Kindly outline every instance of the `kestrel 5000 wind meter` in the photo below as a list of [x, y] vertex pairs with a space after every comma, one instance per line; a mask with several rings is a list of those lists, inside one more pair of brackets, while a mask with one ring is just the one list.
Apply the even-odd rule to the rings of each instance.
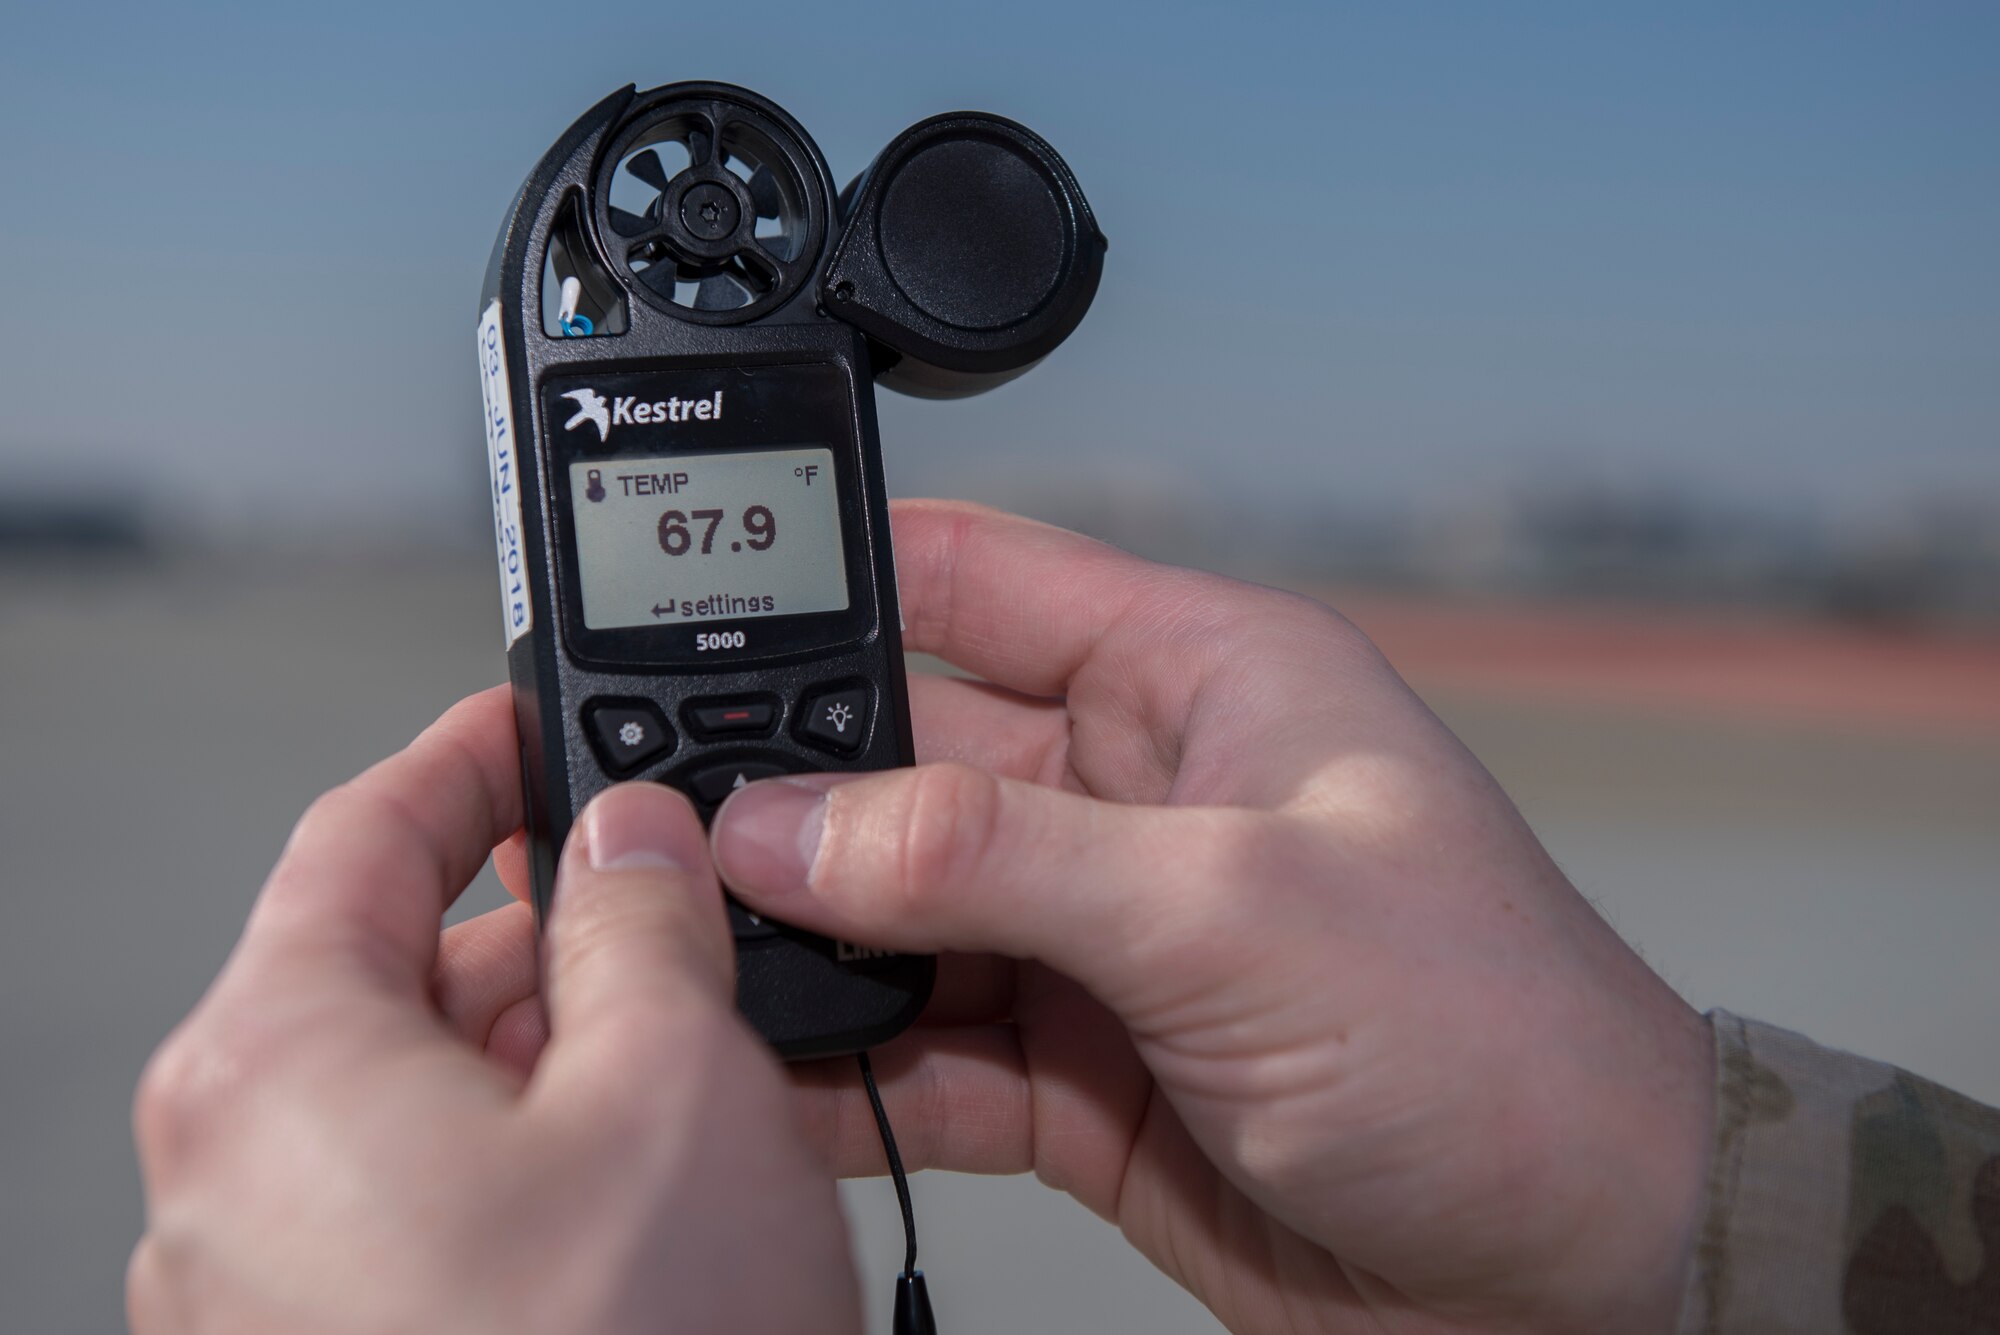
[[[546, 913], [558, 854], [581, 806], [616, 780], [655, 779], [686, 792], [706, 818], [743, 783], [784, 773], [907, 766], [913, 757], [873, 382], [934, 399], [969, 395], [1023, 373], [1077, 327], [1097, 288], [1105, 245], [1073, 174], [1049, 145], [1016, 123], [976, 112], [937, 116], [903, 132], [838, 196], [822, 154], [799, 124], [769, 100], [732, 85], [684, 82], [642, 93], [628, 86], [592, 108], [541, 158], [514, 201], [486, 273], [478, 340], [510, 667], [521, 745], [535, 908]], [[741, 1010], [781, 1054], [798, 1058], [864, 1050], [908, 1026], [930, 994], [934, 961], [827, 940], [751, 914], [732, 901]]]

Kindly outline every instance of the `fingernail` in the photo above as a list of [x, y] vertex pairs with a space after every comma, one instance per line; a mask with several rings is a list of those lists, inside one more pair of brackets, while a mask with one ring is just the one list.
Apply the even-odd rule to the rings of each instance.
[[603, 792], [587, 806], [578, 824], [590, 867], [598, 872], [653, 868], [686, 871], [706, 852], [701, 826], [685, 799], [661, 786], [637, 783], [618, 786]]
[[791, 780], [777, 779], [753, 784], [733, 795], [717, 815], [714, 827], [715, 856], [727, 883], [736, 888], [778, 895], [804, 889], [821, 840], [827, 799], [824, 790]]

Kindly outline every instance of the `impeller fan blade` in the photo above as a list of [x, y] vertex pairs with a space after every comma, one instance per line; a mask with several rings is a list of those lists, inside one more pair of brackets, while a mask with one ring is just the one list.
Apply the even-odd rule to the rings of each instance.
[[705, 165], [709, 163], [713, 146], [712, 136], [706, 128], [697, 127], [688, 129], [687, 142], [691, 165]]
[[678, 276], [678, 266], [671, 258], [659, 260], [636, 272], [636, 276], [644, 286], [671, 302], [675, 299]]
[[652, 228], [652, 221], [647, 217], [629, 212], [614, 205], [609, 210], [612, 224], [615, 230], [626, 236], [636, 236]]
[[697, 287], [694, 304], [694, 309], [708, 311], [722, 311], [733, 310], [750, 302], [754, 297], [741, 280], [729, 273], [719, 273], [703, 279]]
[[775, 270], [779, 270], [793, 259], [792, 251], [796, 243], [793, 237], [782, 232], [775, 232], [767, 235], [757, 235], [753, 239], [765, 263], [759, 267], [774, 269], [773, 278], [777, 276]]
[[626, 165], [629, 171], [655, 190], [665, 191], [669, 179], [656, 152], [649, 148], [632, 157]]
[[783, 197], [775, 175], [768, 166], [759, 165], [748, 179], [747, 186], [755, 207], [757, 216], [761, 218], [774, 219], [781, 216], [783, 205]]

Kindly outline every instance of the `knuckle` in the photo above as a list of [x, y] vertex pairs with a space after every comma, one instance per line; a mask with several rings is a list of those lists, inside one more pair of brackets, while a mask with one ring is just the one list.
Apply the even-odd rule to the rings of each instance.
[[144, 1064], [133, 1092], [132, 1115], [134, 1137], [143, 1164], [153, 1173], [170, 1174], [203, 1147], [221, 1143], [220, 1127], [239, 1112], [245, 1091], [267, 1083], [282, 1068], [288, 1040], [286, 1019], [231, 997], [237, 989], [227, 970], [223, 979], [193, 1013], [171, 1032]]
[[1160, 572], [1152, 585], [1158, 629], [1168, 642], [1184, 647], [1191, 656], [1214, 656], [1219, 650], [1232, 659], [1248, 646], [1260, 650], [1254, 657], [1303, 658], [1322, 662], [1330, 654], [1334, 661], [1350, 667], [1378, 665], [1381, 656], [1364, 632], [1336, 608], [1309, 595], [1201, 571], [1172, 568]]
[[1322, 644], [1329, 644], [1347, 653], [1371, 656], [1375, 655], [1375, 646], [1363, 631], [1343, 613], [1328, 603], [1306, 594], [1288, 590], [1262, 589], [1264, 604], [1259, 610], [1263, 619], [1276, 626], [1292, 628]]
[[993, 776], [964, 765], [944, 764], [915, 769], [907, 782], [893, 881], [908, 908], [972, 880], [989, 855], [1001, 823], [1003, 799], [1001, 786]]
[[149, 1233], [140, 1239], [128, 1260], [125, 1279], [125, 1294], [128, 1325], [133, 1335], [148, 1335], [166, 1329], [169, 1304], [169, 1288], [158, 1241]]
[[566, 971], [573, 976], [601, 975], [656, 980], [690, 974], [715, 983], [727, 961], [723, 938], [709, 906], [696, 903], [690, 894], [649, 884], [597, 895], [586, 908], [572, 904], [567, 922], [560, 901], [554, 917], [556, 941]]
[[703, 1028], [689, 1008], [671, 1005], [663, 998], [630, 998], [593, 1026], [594, 1037], [610, 1051], [634, 1055], [687, 1057], [693, 1035]]
[[133, 1132], [142, 1159], [155, 1169], [168, 1167], [185, 1156], [189, 1147], [214, 1118], [217, 1102], [216, 1058], [198, 1032], [186, 1026], [169, 1036], [143, 1067], [133, 1098]]
[[560, 997], [565, 979], [608, 979], [652, 974], [660, 953], [653, 943], [654, 930], [642, 914], [612, 906], [594, 906], [590, 912], [577, 912], [573, 906], [568, 922], [560, 922], [561, 911], [556, 912], [560, 928], [552, 933], [556, 992]]
[[[743, 1051], [757, 1046], [730, 1008], [715, 998], [662, 996], [634, 1001], [594, 1020], [585, 1039], [597, 1047], [600, 1059], [589, 1063], [596, 1074], [599, 1103], [633, 1141], [657, 1137], [662, 1127], [685, 1124], [709, 1110], [719, 1088], [742, 1094], [746, 1080], [754, 1084], [756, 1073], [741, 1060]], [[783, 1091], [773, 1089], [769, 1098], [780, 1101]]]
[[356, 796], [351, 779], [324, 791], [312, 799], [294, 825], [290, 842], [295, 843], [319, 828], [339, 821], [343, 812], [354, 806]]
[[727, 1006], [734, 990], [733, 955], [725, 939], [692, 921], [670, 926], [660, 915], [612, 911], [575, 922], [554, 948], [553, 972], [549, 981], [551, 1010], [558, 1016], [579, 1003], [590, 1011], [593, 1031], [616, 1030], [614, 1041], [632, 1051], [658, 1053], [672, 1047], [692, 1024], [703, 1022]]
[[149, 1201], [147, 1224], [128, 1260], [125, 1272], [125, 1304], [130, 1335], [155, 1335], [213, 1329], [231, 1297], [218, 1282], [216, 1234], [201, 1221], [202, 1207], [189, 1200], [176, 1200], [163, 1210], [157, 1201]]
[[946, 1077], [938, 1061], [926, 1055], [916, 1063], [917, 1080], [916, 1103], [918, 1108], [916, 1144], [912, 1146], [911, 1166], [919, 1170], [943, 1163], [944, 1128], [949, 1124], [950, 1101]]
[[578, 904], [572, 894], [566, 903], [562, 892], [565, 887], [559, 887], [555, 906], [548, 929], [553, 947], [568, 968], [581, 972], [595, 972], [628, 947], [633, 932], [645, 929], [640, 914], [628, 903], [604, 903]]

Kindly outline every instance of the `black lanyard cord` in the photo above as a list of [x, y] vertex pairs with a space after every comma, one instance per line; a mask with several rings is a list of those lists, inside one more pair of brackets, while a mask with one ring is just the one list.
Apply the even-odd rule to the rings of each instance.
[[894, 1335], [935, 1335], [936, 1327], [923, 1274], [916, 1268], [917, 1248], [914, 1214], [906, 1173], [867, 1053], [856, 1054], [863, 1082], [881, 1137], [902, 1216], [906, 1246], [903, 1272], [898, 1276], [893, 1328]]

